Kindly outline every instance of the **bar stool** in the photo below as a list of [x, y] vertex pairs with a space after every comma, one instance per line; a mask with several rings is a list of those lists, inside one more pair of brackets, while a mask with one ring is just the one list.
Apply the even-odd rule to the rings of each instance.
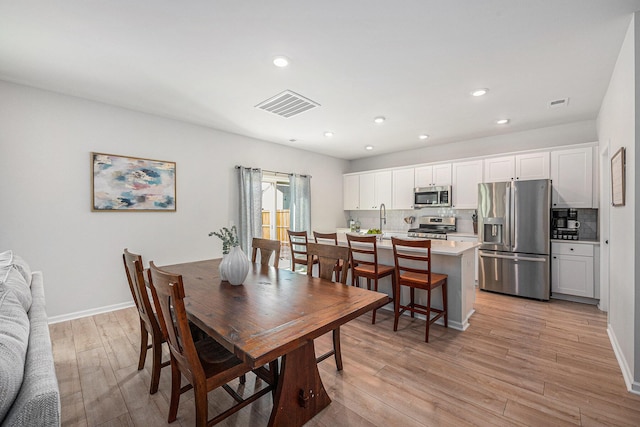
[[[416, 313], [426, 315], [426, 327], [425, 342], [429, 342], [429, 333], [430, 325], [442, 317], [444, 318], [444, 326], [448, 328], [447, 317], [447, 284], [448, 276], [445, 274], [433, 273], [431, 267], [431, 240], [408, 240], [392, 237], [392, 242], [394, 255], [397, 299], [394, 304], [394, 331], [397, 331], [399, 316], [406, 310], [411, 311], [411, 318]], [[431, 308], [432, 294], [432, 289], [442, 287], [442, 309]], [[415, 289], [427, 290], [427, 301], [426, 305], [415, 304], [414, 293]], [[410, 286], [410, 305], [400, 305], [401, 286]], [[431, 312], [437, 313], [432, 319]]]
[[[378, 263], [377, 244], [377, 239], [375, 235], [366, 236], [362, 236], [351, 234], [347, 234], [347, 239], [350, 251], [350, 259], [352, 266], [352, 286], [362, 277], [367, 279], [367, 289], [371, 291], [371, 280], [374, 283], [373, 290], [378, 292], [378, 280], [387, 276], [391, 276], [392, 284], [392, 301], [396, 300], [395, 266], [382, 265]], [[375, 324], [376, 314], [377, 309], [372, 312], [372, 324]]]

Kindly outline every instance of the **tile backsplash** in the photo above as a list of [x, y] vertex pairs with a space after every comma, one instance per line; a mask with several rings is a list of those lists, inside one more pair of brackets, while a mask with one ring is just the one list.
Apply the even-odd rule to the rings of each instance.
[[[392, 231], [399, 232], [408, 230], [419, 226], [420, 217], [425, 216], [455, 216], [457, 231], [473, 233], [473, 223], [471, 217], [475, 210], [468, 210], [445, 208], [425, 208], [417, 210], [387, 210], [386, 214], [387, 222], [383, 226], [383, 231]], [[345, 223], [344, 227], [348, 227], [349, 219], [359, 220], [362, 229], [378, 228], [380, 223], [380, 211], [369, 211], [360, 210], [356, 211], [345, 211]], [[415, 218], [413, 224], [407, 224], [403, 219], [412, 216]]]
[[[467, 233], [473, 233], [473, 225], [472, 216], [475, 211], [471, 209], [466, 210], [446, 208], [425, 208], [418, 210], [387, 210], [386, 214], [387, 222], [383, 226], [383, 231], [389, 231], [402, 232], [419, 226], [419, 219], [423, 216], [455, 216], [457, 231]], [[579, 240], [597, 240], [598, 236], [598, 209], [577, 209], [578, 213], [578, 220], [580, 221], [579, 236]], [[345, 211], [345, 221], [344, 228], [348, 227], [348, 223], [349, 219], [359, 220], [362, 229], [378, 228], [380, 223], [380, 211], [369, 211], [359, 210], [357, 211]], [[415, 218], [414, 223], [412, 225], [405, 223], [404, 218], [411, 216]]]

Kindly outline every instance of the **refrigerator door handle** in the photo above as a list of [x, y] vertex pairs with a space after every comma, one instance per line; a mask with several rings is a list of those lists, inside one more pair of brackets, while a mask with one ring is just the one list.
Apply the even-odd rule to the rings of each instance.
[[524, 261], [541, 262], [545, 262], [547, 261], [543, 258], [538, 258], [521, 256], [515, 255], [516, 256], [503, 255], [493, 254], [482, 252], [480, 252], [479, 256], [482, 257], [493, 258], [506, 259], [516, 261]]
[[510, 192], [509, 190], [510, 199], [509, 203], [510, 215], [509, 229], [510, 233], [509, 238], [510, 239], [509, 246], [511, 251], [513, 251], [516, 244], [516, 226], [517, 222], [516, 201], [517, 194], [516, 193], [516, 187], [512, 181], [510, 184]]

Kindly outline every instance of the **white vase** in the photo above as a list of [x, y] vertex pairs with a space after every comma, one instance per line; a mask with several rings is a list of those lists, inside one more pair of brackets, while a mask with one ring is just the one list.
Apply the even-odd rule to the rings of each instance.
[[228, 254], [223, 254], [223, 256], [222, 260], [219, 265], [219, 274], [221, 281], [226, 281], [228, 280], [226, 275], [225, 268], [225, 261], [228, 256]]
[[228, 282], [234, 285], [239, 285], [243, 283], [248, 274], [251, 264], [248, 258], [239, 246], [233, 246], [229, 254], [224, 257], [220, 265], [221, 280], [223, 276], [224, 276]]

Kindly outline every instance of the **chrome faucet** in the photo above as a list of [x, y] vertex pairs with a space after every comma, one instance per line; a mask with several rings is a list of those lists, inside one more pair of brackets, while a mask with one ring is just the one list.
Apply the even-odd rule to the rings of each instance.
[[386, 207], [384, 203], [381, 203], [380, 206], [380, 224], [379, 228], [380, 232], [382, 232], [382, 228], [383, 220], [385, 225], [386, 223]]

